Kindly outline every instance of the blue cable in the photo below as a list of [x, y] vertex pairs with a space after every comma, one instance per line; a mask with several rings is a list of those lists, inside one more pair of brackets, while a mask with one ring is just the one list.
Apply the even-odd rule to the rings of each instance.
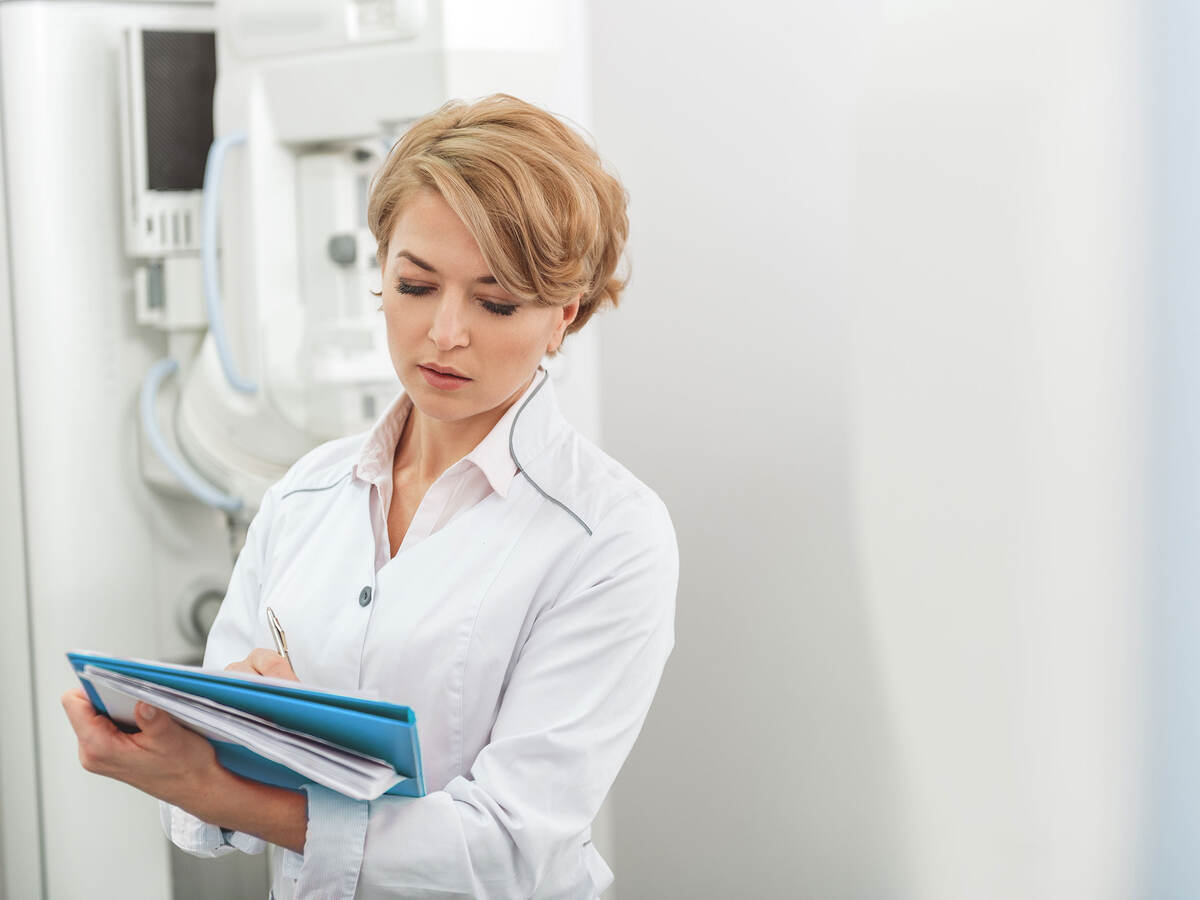
[[246, 133], [236, 132], [214, 140], [207, 157], [203, 182], [203, 215], [202, 260], [205, 299], [209, 330], [213, 337], [224, 374], [230, 386], [241, 393], [255, 394], [259, 388], [256, 383], [244, 378], [237, 372], [223, 321], [217, 258], [217, 238], [221, 175], [225, 156], [229, 148], [246, 141]]
[[144, 433], [152, 449], [181, 483], [192, 495], [205, 504], [232, 514], [238, 512], [243, 506], [242, 501], [223, 492], [209, 483], [187, 463], [176, 455], [167, 444], [159, 428], [156, 415], [156, 403], [159, 390], [163, 380], [179, 371], [178, 363], [170, 357], [165, 357], [154, 364], [145, 375], [140, 392], [140, 417]]

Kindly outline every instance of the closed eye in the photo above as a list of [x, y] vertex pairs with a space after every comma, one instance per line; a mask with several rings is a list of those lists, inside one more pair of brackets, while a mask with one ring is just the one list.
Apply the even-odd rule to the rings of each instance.
[[[487, 312], [501, 316], [511, 316], [516, 313], [519, 305], [502, 303], [480, 298], [479, 303]], [[423, 296], [433, 291], [434, 287], [414, 284], [400, 278], [396, 283], [396, 289], [399, 293], [416, 296]]]
[[492, 313], [503, 316], [512, 316], [517, 310], [517, 306], [513, 304], [502, 304], [487, 300], [481, 299], [480, 302], [484, 309]]
[[396, 286], [397, 291], [403, 294], [409, 294], [419, 296], [425, 295], [434, 289], [432, 287], [416, 285], [403, 280], [398, 280]]

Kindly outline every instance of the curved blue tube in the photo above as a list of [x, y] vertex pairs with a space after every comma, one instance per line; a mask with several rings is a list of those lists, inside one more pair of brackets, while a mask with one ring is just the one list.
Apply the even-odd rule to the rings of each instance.
[[223, 321], [217, 260], [217, 240], [221, 176], [225, 155], [230, 147], [243, 143], [246, 139], [245, 133], [237, 132], [219, 138], [213, 142], [207, 157], [203, 183], [203, 229], [201, 250], [205, 300], [210, 332], [213, 336], [223, 371], [230, 385], [239, 392], [253, 394], [257, 392], [258, 384], [242, 377], [236, 369]]
[[195, 497], [205, 504], [232, 514], [240, 510], [243, 506], [242, 501], [223, 492], [210, 484], [187, 463], [176, 455], [167, 444], [159, 428], [156, 416], [156, 401], [159, 389], [164, 380], [178, 371], [178, 363], [170, 357], [165, 357], [154, 364], [145, 375], [140, 392], [140, 417], [144, 433], [153, 450], [187, 490]]

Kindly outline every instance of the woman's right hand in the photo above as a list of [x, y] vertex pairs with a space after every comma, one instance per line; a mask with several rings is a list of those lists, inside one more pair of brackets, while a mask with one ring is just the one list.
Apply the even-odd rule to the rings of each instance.
[[76, 688], [63, 693], [61, 703], [77, 736], [80, 763], [85, 770], [119, 780], [174, 805], [191, 808], [198, 800], [212, 793], [212, 788], [226, 772], [217, 761], [213, 747], [208, 740], [175, 721], [166, 713], [143, 702], [135, 704], [135, 721], [140, 731], [129, 733], [123, 732], [105, 715], [99, 713], [83, 690]]
[[282, 655], [274, 651], [263, 648], [255, 648], [245, 659], [229, 664], [225, 670], [230, 671], [261, 675], [288, 680], [299, 681], [290, 664]]

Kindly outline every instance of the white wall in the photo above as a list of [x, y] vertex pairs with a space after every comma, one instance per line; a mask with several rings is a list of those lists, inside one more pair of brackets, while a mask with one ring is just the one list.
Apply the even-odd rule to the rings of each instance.
[[851, 4], [607, 2], [592, 4], [593, 114], [598, 145], [630, 190], [632, 280], [624, 307], [601, 319], [603, 425], [606, 447], [662, 495], [674, 518], [682, 552], [676, 646], [647, 725], [615, 788], [617, 896], [622, 900], [674, 897], [703, 898], [888, 897], [900, 864], [896, 753], [855, 551], [852, 514], [846, 244], [851, 155], [850, 118], [866, 17]]
[[1137, 896], [1145, 702], [1142, 649], [1148, 601], [1144, 568], [1146, 254], [1145, 93], [1139, 11], [1134, 3], [988, 1], [946, 8], [927, 2], [889, 5], [880, 26], [855, 138], [854, 273], [857, 541], [908, 792], [904, 849], [913, 866], [913, 895], [920, 898], [1112, 898]]
[[826, 3], [606, 3], [592, 4], [595, 136], [631, 191], [633, 281], [625, 307], [602, 321], [603, 429], [607, 447], [663, 495], [677, 523], [682, 561], [676, 649], [648, 724], [615, 789], [618, 897], [872, 898], [1093, 900], [1140, 896], [1144, 631], [1145, 180], [1142, 26], [1133, 0]]

